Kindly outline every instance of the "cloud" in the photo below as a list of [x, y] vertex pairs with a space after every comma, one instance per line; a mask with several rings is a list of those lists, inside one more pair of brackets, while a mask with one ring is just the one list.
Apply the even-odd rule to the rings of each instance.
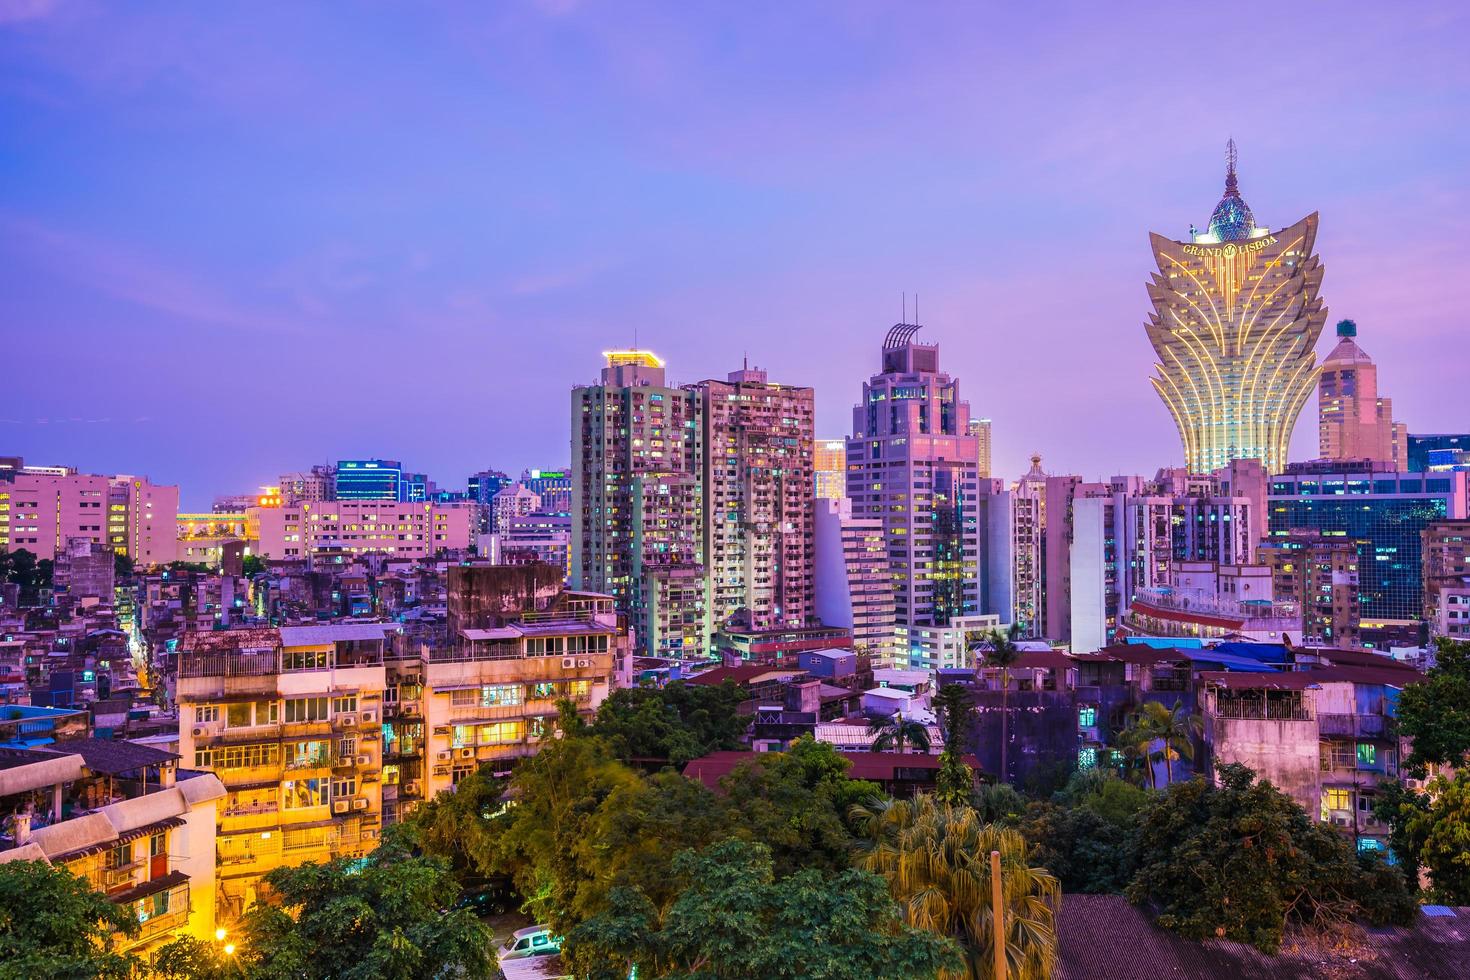
[[52, 15], [59, 7], [59, 0], [0, 0], [0, 24], [18, 23], [43, 19]]

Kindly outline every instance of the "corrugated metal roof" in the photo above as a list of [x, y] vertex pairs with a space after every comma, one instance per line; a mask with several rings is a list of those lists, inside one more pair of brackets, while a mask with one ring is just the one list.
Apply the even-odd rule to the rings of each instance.
[[382, 640], [387, 634], [401, 632], [401, 626], [394, 623], [344, 623], [313, 626], [280, 627], [280, 639], [282, 647], [322, 646], [342, 641]]

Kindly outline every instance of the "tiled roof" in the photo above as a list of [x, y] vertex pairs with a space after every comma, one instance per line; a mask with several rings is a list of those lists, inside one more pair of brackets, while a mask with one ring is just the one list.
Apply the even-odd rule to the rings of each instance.
[[1278, 956], [1269, 957], [1246, 945], [1220, 940], [1193, 942], [1155, 926], [1146, 911], [1115, 895], [1065, 895], [1058, 912], [1059, 961], [1052, 980], [1216, 980], [1220, 978], [1250, 978], [1256, 980], [1408, 980], [1470, 978], [1470, 910], [1460, 909], [1455, 917], [1423, 918], [1412, 928], [1365, 929], [1359, 941], [1342, 946], [1313, 943], [1288, 935]]

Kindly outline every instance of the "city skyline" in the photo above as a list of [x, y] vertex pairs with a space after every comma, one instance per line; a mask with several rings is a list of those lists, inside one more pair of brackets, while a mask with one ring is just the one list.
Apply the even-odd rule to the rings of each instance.
[[[1467, 137], [1462, 12], [1343, 10], [1329, 22], [1298, 9], [1220, 23], [1209, 11], [1181, 12], [1164, 23], [1144, 12], [1064, 11], [1042, 34], [1020, 14], [815, 7], [804, 24], [647, 8], [551, 4], [486, 11], [366, 12], [328, 48], [329, 15], [287, 8], [253, 12], [247, 24], [185, 11], [127, 16], [76, 2], [0, 5], [0, 54], [13, 69], [1, 92], [0, 282], [7, 348], [19, 365], [0, 410], [0, 451], [95, 472], [137, 472], [180, 487], [187, 510], [327, 459], [389, 457], [452, 487], [478, 469], [567, 465], [566, 388], [595, 381], [602, 350], [634, 342], [660, 353], [675, 384], [723, 377], [747, 356], [776, 382], [814, 387], [818, 438], [840, 437], [903, 294], [918, 294], [926, 340], [940, 343], [976, 414], [994, 419], [994, 472], [1014, 480], [1037, 450], [1047, 470], [1095, 477], [1183, 462], [1177, 431], [1147, 380], [1154, 360], [1144, 332], [1150, 230], [1178, 240], [1210, 219], [1226, 136], [1237, 139], [1244, 190], [1261, 224], [1275, 228], [1317, 210], [1328, 322], [1352, 317], [1371, 335], [1382, 382], [1411, 432], [1459, 429], [1456, 346], [1470, 289], [1455, 273]], [[1194, 74], [1204, 50], [1252, 51], [1224, 106]], [[1092, 29], [1105, 16], [1118, 31], [1155, 39], [1146, 49], [1092, 44]], [[1290, 459], [1316, 456], [1313, 426], [1297, 424]], [[417, 58], [394, 54], [393, 39], [411, 30]]]

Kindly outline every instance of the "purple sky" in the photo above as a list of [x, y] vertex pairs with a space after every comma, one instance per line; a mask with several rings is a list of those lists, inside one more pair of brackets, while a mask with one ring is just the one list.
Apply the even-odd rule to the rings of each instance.
[[[667, 358], [674, 381], [721, 377], [747, 353], [776, 380], [816, 387], [820, 435], [841, 434], [904, 291], [920, 293], [921, 319], [976, 414], [994, 418], [997, 474], [1015, 477], [1037, 449], [1052, 472], [1145, 472], [1183, 459], [1173, 424], [1147, 382], [1153, 356], [1144, 334], [1150, 229], [1181, 239], [1219, 199], [1225, 137], [1240, 142], [1241, 190], [1260, 221], [1280, 228], [1317, 209], [1330, 319], [1353, 316], [1399, 416], [1415, 431], [1470, 429], [1465, 222], [1470, 206], [1470, 9], [1463, 4], [989, 4], [574, 3], [150, 4], [0, 0], [0, 340], [6, 381], [0, 401], [0, 453], [180, 483], [188, 507], [318, 461], [369, 454], [400, 458], [452, 488], [474, 469], [566, 464], [570, 385], [595, 380], [601, 349], [638, 340]], [[1315, 454], [1314, 402], [1296, 429], [1295, 458]]]

